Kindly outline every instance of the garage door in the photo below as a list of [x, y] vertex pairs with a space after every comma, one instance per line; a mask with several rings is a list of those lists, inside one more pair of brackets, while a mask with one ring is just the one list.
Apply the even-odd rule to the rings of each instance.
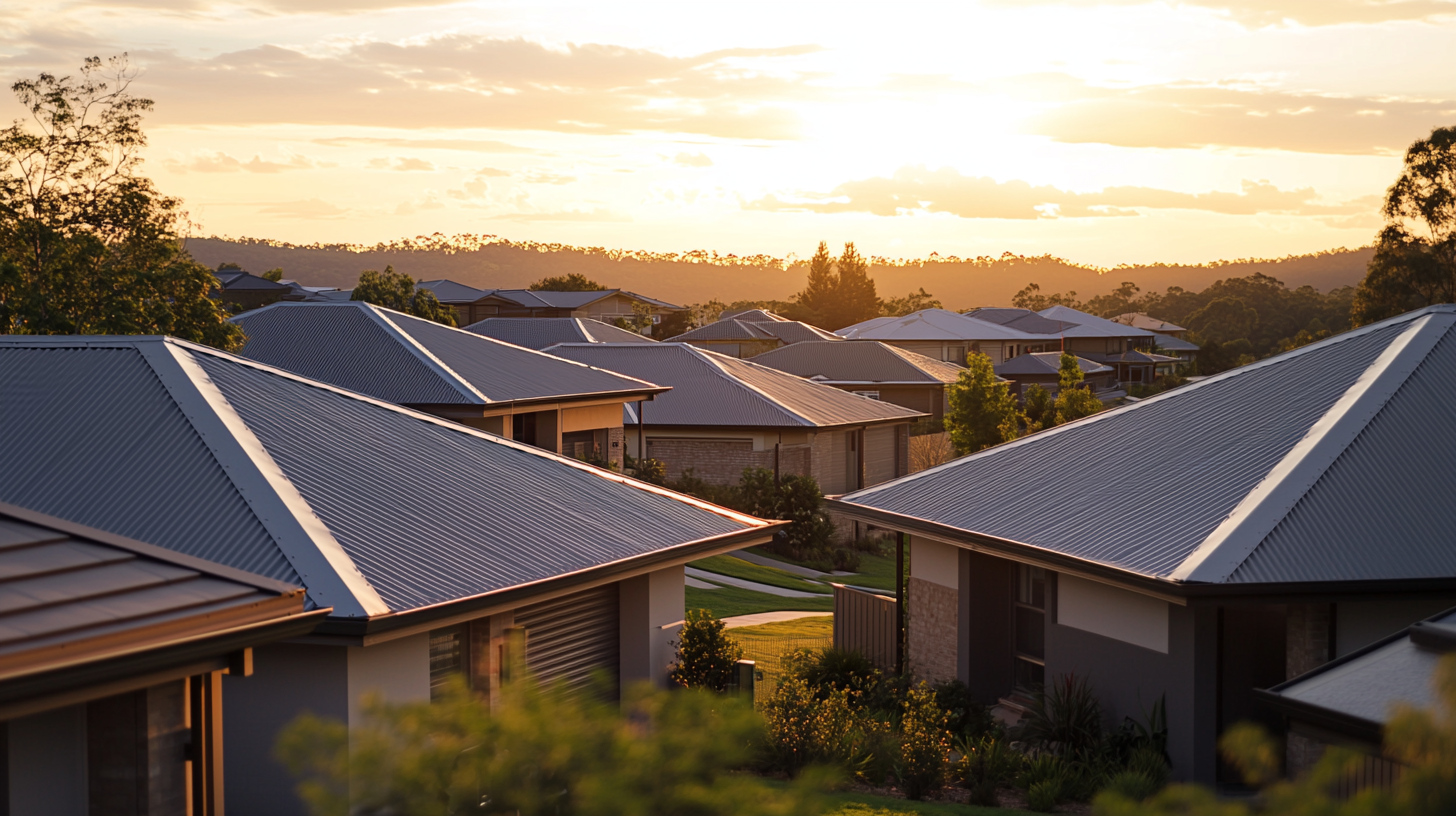
[[618, 584], [613, 584], [517, 609], [515, 613], [515, 626], [526, 629], [526, 664], [537, 679], [548, 685], [563, 681], [574, 692], [590, 686], [594, 672], [606, 671], [612, 679], [614, 697], [619, 672], [620, 640]]

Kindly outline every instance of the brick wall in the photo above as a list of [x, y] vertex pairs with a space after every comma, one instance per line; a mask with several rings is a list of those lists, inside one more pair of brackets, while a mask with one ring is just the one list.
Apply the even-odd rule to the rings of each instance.
[[625, 433], [623, 427], [607, 428], [607, 459], [620, 471], [624, 465], [625, 441]]
[[907, 658], [909, 671], [918, 680], [924, 680], [932, 684], [957, 679], [958, 595], [957, 590], [911, 576], [907, 585]]
[[[1327, 604], [1289, 604], [1286, 610], [1286, 679], [1291, 679], [1323, 665], [1330, 659], [1332, 648], [1331, 637], [1331, 607]], [[1286, 773], [1292, 778], [1299, 776], [1316, 764], [1327, 746], [1323, 743], [1302, 735], [1289, 733], [1286, 742]]]

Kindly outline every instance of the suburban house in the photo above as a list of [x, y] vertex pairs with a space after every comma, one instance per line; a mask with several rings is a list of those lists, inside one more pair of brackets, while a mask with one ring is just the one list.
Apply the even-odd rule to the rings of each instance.
[[294, 285], [269, 280], [238, 269], [219, 270], [214, 273], [221, 285], [210, 293], [210, 297], [221, 302], [226, 306], [246, 310], [258, 308], [275, 302], [302, 300], [305, 294]]
[[1154, 342], [1156, 352], [1179, 358], [1180, 362], [1174, 366], [1176, 370], [1182, 370], [1194, 364], [1200, 347], [1186, 338], [1188, 329], [1141, 313], [1125, 313], [1111, 319], [1115, 322], [1152, 332], [1157, 335]]
[[552, 354], [634, 376], [650, 374], [656, 381], [673, 388], [650, 402], [626, 405], [625, 430], [629, 453], [665, 462], [668, 479], [677, 480], [689, 469], [697, 477], [716, 484], [737, 484], [745, 468], [760, 467], [782, 474], [813, 476], [825, 493], [837, 493], [887, 481], [908, 472], [908, 433], [910, 423], [926, 415], [894, 404], [868, 399], [770, 368], [679, 342], [648, 344], [566, 344], [547, 349]]
[[995, 365], [1021, 353], [1048, 350], [1047, 344], [1052, 343], [1052, 351], [1060, 348], [1058, 337], [1001, 325], [992, 321], [977, 319], [943, 309], [928, 309], [900, 317], [880, 317], [838, 330], [836, 334], [848, 340], [881, 342], [937, 360], [964, 366], [967, 355], [972, 352], [984, 353]]
[[[253, 683], [253, 648], [310, 633], [330, 609], [306, 611], [303, 588], [0, 502], [0, 804], [6, 814], [218, 814], [224, 805], [223, 676], [243, 685]], [[48, 482], [54, 470], [22, 466], [16, 476]], [[8, 428], [12, 405], [7, 402], [0, 409]]]
[[1025, 689], [1069, 674], [1089, 678], [1113, 725], [1165, 699], [1173, 770], [1180, 779], [1211, 783], [1235, 778], [1216, 760], [1216, 740], [1232, 724], [1253, 718], [1279, 725], [1256, 701], [1256, 689], [1268, 688], [1359, 649], [1456, 603], [1456, 526], [1431, 508], [1447, 507], [1456, 473], [1456, 430], [1438, 418], [1456, 397], [1456, 306], [1442, 304], [1370, 325], [1149, 398], [1001, 445], [828, 502], [838, 513], [909, 537], [911, 565], [907, 655], [915, 674], [932, 681], [959, 677], [981, 700], [1015, 710]]
[[622, 464], [622, 404], [650, 398], [666, 390], [654, 384], [564, 360], [560, 358], [359, 301], [334, 302], [277, 304], [231, 318], [248, 334], [241, 356], [304, 376], [550, 450], [594, 461]]
[[[994, 367], [996, 374], [1009, 381], [1012, 394], [1023, 400], [1027, 389], [1033, 384], [1040, 385], [1054, 398], [1060, 387], [1061, 352], [1035, 352], [1017, 356]], [[1104, 401], [1110, 401], [1126, 395], [1119, 387], [1115, 369], [1111, 366], [1076, 357], [1086, 387]]]
[[497, 317], [486, 319], [464, 327], [466, 331], [527, 348], [539, 350], [562, 343], [588, 343], [627, 342], [650, 343], [655, 341], [640, 334], [588, 318], [511, 318]]
[[948, 406], [948, 387], [958, 380], [962, 367], [879, 342], [810, 341], [792, 344], [758, 356], [753, 362], [861, 396], [894, 404], [942, 419]]
[[232, 813], [303, 814], [289, 777], [270, 752], [281, 728], [305, 711], [357, 725], [363, 696], [372, 690], [391, 702], [427, 701], [456, 676], [499, 703], [500, 668], [519, 656], [538, 679], [584, 693], [598, 670], [623, 682], [665, 682], [674, 638], [684, 616], [684, 563], [769, 541], [782, 522], [765, 522], [550, 452], [198, 345], [164, 337], [0, 336], [0, 462], [0, 501], [304, 588], [309, 607], [330, 610], [307, 638], [254, 649], [255, 677], [223, 677], [224, 747], [233, 784], [226, 786], [226, 807]]
[[842, 342], [843, 338], [803, 322], [789, 320], [760, 308], [737, 313], [671, 338], [675, 342], [683, 342], [733, 357], [750, 358], [781, 347], [802, 342]]
[[540, 318], [580, 317], [611, 323], [620, 318], [635, 318], [640, 307], [650, 313], [654, 325], [670, 314], [686, 311], [683, 307], [620, 289], [569, 292], [516, 289], [479, 290], [448, 280], [421, 281], [416, 288], [430, 289], [439, 301], [456, 308], [458, 325], [469, 325], [491, 317], [517, 317]]

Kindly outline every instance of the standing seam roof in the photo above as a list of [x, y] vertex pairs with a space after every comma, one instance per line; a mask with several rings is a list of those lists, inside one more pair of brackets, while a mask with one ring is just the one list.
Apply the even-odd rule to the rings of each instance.
[[796, 343], [758, 355], [751, 360], [755, 363], [806, 378], [821, 377], [828, 382], [881, 383], [910, 383], [921, 382], [929, 385], [955, 382], [963, 369], [950, 363], [937, 360], [875, 341]]

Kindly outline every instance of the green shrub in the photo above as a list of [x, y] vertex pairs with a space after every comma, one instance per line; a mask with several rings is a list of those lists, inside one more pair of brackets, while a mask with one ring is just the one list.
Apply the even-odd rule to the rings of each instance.
[[881, 557], [886, 556], [893, 546], [893, 539], [880, 535], [866, 535], [855, 540], [848, 546], [855, 551]]
[[1067, 773], [1066, 765], [1062, 758], [1053, 754], [1044, 753], [1028, 760], [1022, 767], [1015, 781], [1015, 786], [1028, 791], [1037, 784], [1044, 782], [1056, 782], [1059, 792]]
[[934, 692], [923, 682], [919, 687], [911, 689], [906, 696], [901, 724], [901, 764], [899, 774], [902, 788], [909, 799], [917, 800], [938, 792], [944, 785], [947, 772], [949, 748], [946, 713], [937, 705]]
[[659, 485], [664, 485], [666, 481], [666, 466], [662, 461], [652, 458], [635, 459], [629, 454], [625, 454], [624, 470], [627, 474], [646, 482]]
[[739, 489], [741, 506], [735, 508], [763, 518], [786, 520], [792, 522], [767, 548], [774, 552], [799, 561], [827, 561], [831, 560], [830, 543], [834, 533], [833, 525], [821, 510], [822, 494], [816, 480], [806, 476], [783, 476], [775, 483], [774, 472], [761, 468], [744, 469]]
[[952, 734], [972, 740], [978, 740], [988, 735], [999, 734], [1001, 727], [990, 713], [989, 708], [976, 699], [965, 684], [957, 679], [935, 686], [937, 704], [949, 715], [949, 729]]
[[1162, 790], [1165, 785], [1165, 781], [1143, 771], [1133, 770], [1124, 770], [1112, 776], [1102, 790], [1136, 802], [1140, 802], [1153, 796]]
[[744, 654], [743, 647], [727, 635], [724, 624], [708, 610], [696, 609], [688, 612], [679, 640], [674, 642], [676, 649], [676, 659], [669, 676], [674, 683], [682, 687], [706, 689], [723, 692], [733, 680], [734, 665]]
[[873, 763], [872, 750], [884, 743], [889, 728], [868, 715], [858, 701], [859, 692], [851, 689], [831, 689], [826, 693], [818, 693], [801, 678], [790, 675], [780, 680], [774, 694], [762, 710], [767, 733], [766, 760], [771, 768], [795, 775], [811, 764], [829, 764], [859, 774]]
[[952, 771], [953, 778], [973, 789], [980, 786], [989, 786], [993, 791], [998, 787], [1012, 784], [1021, 773], [1027, 762], [1025, 756], [1010, 749], [1003, 738], [988, 736], [976, 740], [963, 739], [955, 744], [960, 757]]
[[1086, 678], [1067, 674], [1038, 690], [1025, 720], [1019, 728], [1021, 738], [1031, 746], [1057, 753], [1080, 754], [1100, 747], [1102, 732], [1102, 709]]
[[856, 572], [860, 569], [861, 561], [859, 553], [852, 549], [840, 547], [834, 549], [832, 553], [832, 565], [835, 571]]
[[742, 501], [741, 492], [737, 486], [712, 484], [696, 476], [693, 469], [687, 468], [677, 482], [671, 482], [666, 485], [679, 492], [687, 494], [721, 506], [737, 509], [741, 509]]
[[1054, 780], [1047, 780], [1032, 785], [1028, 792], [1028, 809], [1035, 812], [1049, 813], [1054, 811], [1061, 797], [1061, 787], [1059, 782]]

